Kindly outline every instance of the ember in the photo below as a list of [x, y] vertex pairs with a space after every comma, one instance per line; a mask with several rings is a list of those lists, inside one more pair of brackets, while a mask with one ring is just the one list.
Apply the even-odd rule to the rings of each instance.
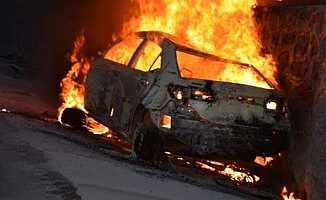
[[[197, 161], [196, 164], [203, 169], [208, 170], [212, 172], [216, 172], [219, 174], [226, 176], [230, 178], [230, 180], [238, 182], [247, 183], [251, 184], [256, 183], [260, 181], [260, 177], [257, 176], [249, 173], [250, 172], [242, 172], [243, 170], [237, 168], [236, 166], [232, 165], [226, 165], [222, 163], [214, 161], [206, 161], [208, 164], [207, 164], [203, 162]], [[213, 166], [209, 165], [210, 164], [214, 165]]]
[[[186, 41], [200, 49], [219, 56], [240, 61], [254, 65], [267, 79], [277, 86], [274, 76], [276, 69], [273, 61], [270, 56], [264, 57], [260, 56], [260, 44], [256, 32], [252, 15], [252, 7], [256, 5], [254, 0], [247, 1], [229, 0], [217, 1], [212, 0], [206, 1], [196, 1], [196, 3], [190, 0], [181, 2], [170, 0], [138, 0], [140, 11], [140, 15], [125, 23], [121, 33], [121, 37], [131, 32], [138, 31], [154, 30], [166, 32], [174, 35], [181, 39]], [[77, 108], [87, 113], [84, 107], [84, 95], [85, 91], [84, 84], [91, 60], [85, 57], [81, 56], [80, 52], [85, 43], [85, 37], [80, 35], [74, 43], [74, 49], [70, 56], [72, 67], [61, 83], [62, 92], [60, 96], [62, 103], [59, 109], [58, 119], [61, 121], [62, 113], [66, 108]], [[226, 65], [221, 74], [217, 75], [219, 80], [240, 83], [266, 88], [271, 88], [268, 84], [257, 77], [256, 73], [249, 69], [244, 70]], [[120, 60], [130, 54], [129, 49], [117, 49], [115, 55], [106, 55]], [[98, 133], [104, 132], [105, 128], [100, 126]], [[94, 132], [94, 127], [90, 129]], [[153, 53], [157, 52], [153, 49]]]
[[1, 109], [1, 112], [6, 113], [10, 113], [10, 111], [4, 108], [5, 109]]
[[257, 156], [255, 160], [255, 164], [256, 163], [262, 166], [266, 166], [270, 164], [274, 159], [271, 157], [265, 157]]
[[281, 194], [281, 196], [282, 196], [284, 200], [302, 200], [298, 198], [297, 197], [296, 199], [294, 193], [290, 193], [289, 195], [287, 188], [285, 187], [284, 186]]
[[224, 175], [229, 176], [231, 179], [232, 180], [241, 182], [254, 183], [258, 182], [261, 179], [258, 176], [254, 175], [252, 175], [245, 173], [234, 170], [231, 166], [227, 166], [223, 171], [219, 172], [220, 173]]

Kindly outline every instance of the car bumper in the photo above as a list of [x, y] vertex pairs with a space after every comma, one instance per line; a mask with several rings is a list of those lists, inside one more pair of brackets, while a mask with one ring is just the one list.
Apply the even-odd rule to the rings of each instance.
[[214, 155], [230, 157], [236, 157], [248, 155], [265, 155], [263, 156], [273, 155], [285, 149], [288, 144], [289, 125], [281, 123], [273, 126], [255, 126], [233, 125], [218, 123], [214, 123], [203, 121], [194, 120], [176, 117], [178, 118], [172, 118], [172, 124], [171, 129], [165, 130], [164, 133], [170, 137], [168, 138], [174, 138], [183, 144], [190, 147], [191, 153], [199, 156], [210, 155], [214, 154]]

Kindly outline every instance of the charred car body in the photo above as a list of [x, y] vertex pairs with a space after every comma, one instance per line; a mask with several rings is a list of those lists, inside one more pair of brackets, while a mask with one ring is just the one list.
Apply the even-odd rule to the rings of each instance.
[[268, 85], [272, 86], [253, 66], [217, 57], [194, 49], [178, 41], [170, 35], [158, 32], [138, 32], [126, 38], [109, 49], [104, 58], [97, 59], [91, 67], [86, 80], [85, 107], [92, 117], [125, 137], [133, 145], [133, 153], [139, 158], [147, 160], [159, 159], [166, 152], [170, 152], [208, 158], [222, 157], [242, 159], [252, 158], [258, 155], [266, 156], [276, 154], [286, 147], [289, 124], [286, 115], [286, 103], [281, 93], [275, 89], [267, 89], [228, 82], [216, 81], [216, 74], [220, 73], [226, 65], [232, 65], [239, 68], [254, 70], [260, 78], [264, 79]]

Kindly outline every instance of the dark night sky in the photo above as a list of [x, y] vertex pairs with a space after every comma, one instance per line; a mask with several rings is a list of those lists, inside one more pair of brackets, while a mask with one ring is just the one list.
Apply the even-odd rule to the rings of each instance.
[[83, 1], [67, 0], [8, 0], [1, 2], [0, 13], [0, 22], [1, 26], [0, 37], [0, 56], [11, 54], [22, 56], [27, 64], [36, 71], [33, 75], [34, 84], [37, 89], [42, 92], [49, 92], [48, 96], [52, 98], [59, 92], [59, 82], [68, 70], [68, 64], [65, 58], [67, 54], [71, 49], [73, 41], [83, 28], [86, 32], [86, 36], [88, 41], [87, 53], [94, 54], [99, 49], [104, 49], [110, 41], [112, 34], [119, 31], [123, 20], [133, 9], [129, 0], [122, 0], [118, 1], [112, 0], [87, 0]]

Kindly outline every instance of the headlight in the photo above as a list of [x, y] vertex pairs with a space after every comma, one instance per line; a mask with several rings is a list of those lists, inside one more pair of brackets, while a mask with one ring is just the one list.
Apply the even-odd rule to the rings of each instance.
[[266, 108], [269, 110], [274, 110], [274, 111], [278, 109], [278, 103], [275, 101], [268, 101], [266, 104]]

